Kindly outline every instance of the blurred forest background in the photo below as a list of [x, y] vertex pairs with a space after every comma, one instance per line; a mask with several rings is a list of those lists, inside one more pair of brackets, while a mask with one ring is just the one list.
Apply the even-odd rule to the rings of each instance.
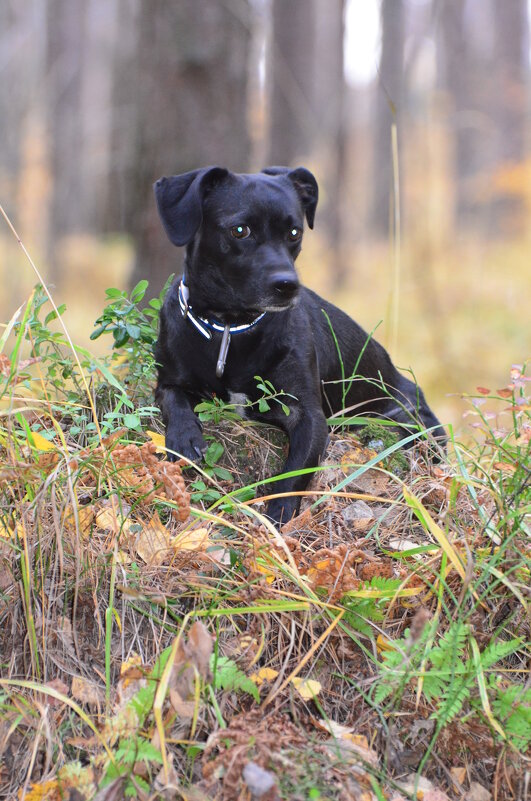
[[[124, 287], [146, 276], [155, 295], [170, 272], [179, 271], [181, 256], [167, 241], [156, 215], [151, 186], [158, 177], [214, 163], [249, 172], [270, 164], [305, 165], [314, 171], [322, 190], [315, 231], [306, 235], [299, 268], [303, 281], [342, 306], [370, 331], [382, 321], [376, 333], [402, 368], [411, 365], [443, 421], [458, 421], [463, 408], [451, 394], [486, 386], [504, 386], [511, 364], [530, 356], [529, 291], [531, 273], [530, 2], [521, 0], [2, 0], [0, 7], [0, 200], [59, 301], [68, 303], [67, 323], [75, 340], [86, 345], [108, 285]], [[0, 320], [8, 320], [36, 281], [3, 220], [0, 226]]]

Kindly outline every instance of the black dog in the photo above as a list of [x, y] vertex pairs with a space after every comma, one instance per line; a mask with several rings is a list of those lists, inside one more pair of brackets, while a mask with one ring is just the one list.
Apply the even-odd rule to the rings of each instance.
[[[261, 414], [251, 407], [251, 416], [283, 428], [289, 436], [289, 453], [283, 472], [316, 467], [324, 451], [328, 437], [326, 415], [347, 407], [363, 415], [372, 414], [407, 425], [417, 420], [442, 440], [445, 434], [428, 406], [420, 388], [397, 371], [384, 348], [368, 336], [349, 316], [299, 284], [294, 263], [300, 251], [304, 218], [312, 229], [319, 191], [316, 180], [308, 169], [269, 168], [258, 174], [234, 174], [223, 168], [212, 167], [158, 180], [154, 189], [160, 218], [173, 245], [186, 246], [183, 277], [171, 286], [163, 306], [155, 354], [159, 369], [156, 397], [166, 426], [166, 446], [192, 460], [200, 459], [206, 447], [192, 406], [203, 396], [214, 393], [225, 401], [242, 392], [252, 403], [262, 397], [254, 376], [270, 380], [276, 391], [288, 393], [282, 399], [291, 409], [287, 417], [278, 403], [270, 403], [270, 410]], [[298, 510], [300, 498], [293, 496], [271, 500], [267, 514], [277, 523], [288, 520]], [[295, 492], [308, 486], [309, 474], [279, 480], [274, 486], [277, 493]]]

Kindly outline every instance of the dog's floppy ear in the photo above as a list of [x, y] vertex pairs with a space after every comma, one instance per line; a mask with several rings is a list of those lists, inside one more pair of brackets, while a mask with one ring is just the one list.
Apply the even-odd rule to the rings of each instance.
[[154, 185], [154, 190], [158, 211], [165, 230], [170, 240], [174, 245], [181, 246], [188, 244], [193, 238], [201, 225], [203, 214], [203, 201], [206, 191], [228, 175], [228, 170], [220, 167], [210, 167], [173, 176], [160, 178]]
[[293, 184], [298, 194], [302, 204], [309, 227], [313, 229], [315, 215], [318, 199], [318, 184], [313, 174], [307, 169], [303, 167], [299, 167], [295, 169], [291, 169], [287, 167], [275, 166], [265, 168], [262, 172], [269, 175], [283, 175], [289, 178]]

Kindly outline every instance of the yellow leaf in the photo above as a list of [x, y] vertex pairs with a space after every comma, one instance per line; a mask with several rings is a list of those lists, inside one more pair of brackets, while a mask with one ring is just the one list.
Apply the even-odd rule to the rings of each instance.
[[18, 797], [20, 800], [24, 799], [24, 801], [53, 801], [57, 798], [57, 801], [61, 798], [62, 794], [60, 790], [58, 781], [55, 779], [51, 779], [38, 784], [32, 784], [30, 790], [25, 792], [23, 787], [19, 790]]
[[170, 540], [168, 532], [166, 528], [162, 523], [156, 511], [149, 523], [144, 526], [138, 537], [136, 544], [136, 551], [138, 555], [146, 564], [153, 565], [160, 565], [168, 558], [170, 551]]
[[129, 518], [124, 518], [117, 508], [110, 506], [105, 506], [96, 513], [95, 521], [98, 528], [106, 531], [110, 531], [116, 535], [121, 534], [123, 537], [131, 534], [131, 527], [135, 525], [135, 521]]
[[46, 451], [55, 450], [56, 448], [55, 444], [47, 439], [37, 432], [31, 432], [29, 435], [29, 440], [30, 444], [37, 449], [42, 451]]
[[99, 529], [110, 531], [115, 534], [118, 534], [120, 530], [122, 520], [120, 515], [118, 515], [112, 507], [105, 507], [96, 514], [96, 524]]
[[65, 528], [71, 531], [75, 531], [78, 524], [81, 534], [88, 534], [95, 515], [94, 507], [90, 505], [77, 506], [77, 522], [73, 507], [69, 504], [65, 510], [63, 517], [63, 524]]
[[390, 640], [383, 635], [379, 634], [377, 637], [376, 642], [377, 651], [380, 653], [386, 651], [391, 651], [396, 650], [394, 646]]
[[249, 678], [258, 686], [265, 682], [269, 682], [275, 679], [278, 675], [278, 671], [267, 667], [265, 667], [250, 675]]
[[144, 672], [142, 669], [142, 657], [133, 652], [126, 661], [122, 662], [120, 669], [120, 677], [125, 688], [131, 681], [144, 677]]
[[176, 536], [170, 538], [171, 547], [176, 550], [195, 551], [205, 551], [210, 543], [207, 528], [197, 528], [185, 532]]
[[306, 678], [294, 677], [291, 682], [296, 690], [303, 700], [311, 700], [319, 694], [322, 688], [320, 682]]
[[22, 541], [25, 537], [25, 530], [23, 526], [19, 523], [17, 523], [14, 529], [10, 528], [6, 526], [0, 522], [0, 539], [15, 539], [15, 535], [17, 540]]
[[150, 430], [147, 430], [146, 432], [150, 439], [156, 446], [156, 453], [165, 453], [166, 451], [165, 443], [165, 439], [164, 435], [158, 433]]

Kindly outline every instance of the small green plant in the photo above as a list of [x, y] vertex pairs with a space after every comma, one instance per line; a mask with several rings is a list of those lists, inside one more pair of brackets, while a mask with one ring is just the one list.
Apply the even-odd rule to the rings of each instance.
[[[468, 413], [476, 433], [474, 446], [467, 454], [469, 463], [468, 474], [472, 474], [478, 483], [487, 489], [496, 502], [498, 514], [498, 530], [494, 531], [492, 516], [485, 516], [483, 508], [479, 510], [485, 520], [485, 527], [495, 541], [503, 540], [526, 527], [526, 519], [531, 509], [531, 470], [529, 466], [531, 454], [531, 399], [529, 395], [530, 378], [526, 376], [526, 364], [512, 366], [509, 385], [495, 391], [478, 386], [478, 394], [466, 396], [473, 407]], [[469, 491], [475, 503], [479, 503], [474, 488], [470, 487]], [[464, 461], [461, 457], [458, 464], [463, 472]]]
[[[36, 285], [27, 307], [22, 321], [14, 323], [13, 332], [18, 336], [15, 351], [19, 355], [20, 340], [23, 338], [30, 344], [29, 359], [19, 364], [18, 381], [24, 383], [27, 388], [34, 388], [36, 381], [43, 382], [47, 387], [48, 393], [51, 387], [62, 397], [78, 394], [82, 391], [77, 364], [72, 353], [68, 350], [63, 331], [54, 331], [50, 326], [53, 321], [64, 314], [67, 307], [63, 304], [57, 307], [57, 312], [53, 309], [46, 311], [49, 299], [42, 285]], [[32, 364], [39, 364], [39, 375], [36, 379], [31, 370]], [[86, 359], [81, 365], [90, 371], [91, 365]]]
[[238, 691], [245, 692], [251, 695], [257, 703], [260, 701], [260, 695], [256, 684], [244, 673], [240, 669], [234, 661], [227, 657], [221, 656], [216, 656], [214, 653], [211, 658], [211, 669], [213, 673], [213, 685], [215, 689]]
[[[202, 471], [205, 475], [215, 480], [234, 481], [232, 473], [218, 463], [224, 452], [224, 446], [218, 441], [213, 438], [209, 438], [211, 441], [204, 455], [204, 460], [205, 464]], [[202, 502], [206, 504], [211, 504], [218, 500], [222, 497], [222, 493], [214, 487], [208, 485], [201, 477], [191, 483], [192, 493], [192, 500], [197, 503]]]
[[217, 396], [213, 396], [212, 398], [206, 399], [198, 403], [194, 408], [195, 413], [197, 414], [201, 422], [211, 422], [216, 425], [225, 420], [235, 420], [240, 417], [237, 413], [235, 404], [226, 402]]
[[107, 304], [103, 312], [95, 322], [95, 329], [90, 336], [91, 340], [95, 340], [104, 334], [111, 334], [113, 338], [113, 350], [126, 357], [121, 366], [126, 368], [124, 380], [128, 385], [142, 394], [151, 393], [155, 377], [155, 362], [153, 350], [158, 334], [158, 320], [164, 299], [173, 279], [171, 274], [158, 297], [150, 299], [147, 305], [143, 305], [148, 285], [148, 280], [142, 280], [129, 292], [115, 288], [106, 289]]
[[503, 727], [507, 735], [519, 751], [525, 753], [531, 742], [531, 688], [525, 688], [520, 685], [505, 682], [500, 676], [492, 676], [490, 680], [490, 687], [494, 694], [493, 711]]
[[[481, 693], [480, 677], [497, 663], [518, 651], [522, 643], [522, 638], [493, 641], [481, 652], [476, 648], [479, 659], [474, 658], [473, 636], [469, 625], [455, 620], [434, 647], [432, 626], [427, 625], [418, 640], [413, 639], [408, 628], [404, 633], [404, 637], [394, 642], [392, 649], [384, 652], [378, 681], [375, 686], [373, 697], [374, 702], [379, 705], [392, 696], [399, 700], [410, 681], [415, 679], [421, 682], [422, 692], [426, 699], [436, 705], [432, 715], [440, 728], [453, 720], [461, 711], [466, 702], [475, 713], [481, 709], [480, 697]], [[494, 682], [488, 684], [493, 697], [492, 705], [499, 704], [499, 693]]]
[[[289, 397], [296, 399], [292, 394], [276, 390], [272, 382], [257, 375], [255, 379], [257, 388], [263, 394], [255, 401], [247, 399], [242, 408], [251, 410], [256, 407], [261, 414], [270, 411], [274, 403], [279, 405], [286, 416], [290, 414], [289, 406], [281, 399]], [[235, 420], [241, 416], [236, 411], [239, 405], [227, 402], [214, 395], [211, 399], [204, 400], [197, 404], [194, 410], [202, 422], [211, 422], [218, 425], [222, 420]]]
[[392, 579], [374, 575], [370, 582], [363, 582], [360, 589], [377, 590], [377, 598], [360, 598], [357, 592], [346, 592], [342, 599], [342, 606], [347, 610], [343, 621], [353, 629], [368, 636], [373, 636], [374, 630], [369, 621], [380, 622], [385, 618], [385, 609], [400, 587], [402, 583], [401, 579]]
[[279, 405], [285, 415], [289, 417], [290, 411], [289, 406], [280, 399], [283, 397], [289, 397], [296, 400], [295, 396], [283, 391], [277, 391], [272, 382], [257, 375], [253, 377], [257, 383], [257, 389], [263, 393], [261, 398], [254, 402], [249, 402], [249, 406], [257, 406], [260, 413], [265, 413], [271, 410], [271, 406], [274, 402]]
[[105, 333], [110, 333], [113, 337], [113, 348], [117, 349], [129, 345], [139, 354], [151, 350], [156, 341], [158, 326], [158, 319], [163, 300], [173, 277], [171, 275], [158, 298], [151, 299], [145, 309], [141, 309], [139, 305], [143, 302], [148, 286], [148, 280], [140, 280], [130, 293], [116, 288], [110, 288], [106, 289], [107, 305], [102, 314], [95, 322], [96, 327], [90, 336], [91, 340], [95, 340]]

